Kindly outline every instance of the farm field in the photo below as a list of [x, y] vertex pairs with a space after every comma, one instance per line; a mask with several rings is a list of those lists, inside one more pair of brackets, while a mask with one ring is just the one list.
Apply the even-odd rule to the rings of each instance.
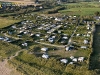
[[66, 8], [65, 10], [58, 11], [61, 13], [71, 15], [79, 15], [83, 16], [90, 15], [95, 15], [96, 10], [97, 11], [100, 11], [99, 4], [100, 3], [88, 2], [90, 3], [85, 2], [87, 3], [83, 2], [85, 3], [75, 3], [69, 4], [65, 4]]

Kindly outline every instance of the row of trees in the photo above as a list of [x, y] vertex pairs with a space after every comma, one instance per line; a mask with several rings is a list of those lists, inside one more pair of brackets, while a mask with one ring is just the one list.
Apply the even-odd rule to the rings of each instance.
[[64, 10], [66, 8], [64, 7], [54, 7], [56, 8], [52, 8], [52, 9], [45, 12], [48, 14], [58, 13], [59, 10]]

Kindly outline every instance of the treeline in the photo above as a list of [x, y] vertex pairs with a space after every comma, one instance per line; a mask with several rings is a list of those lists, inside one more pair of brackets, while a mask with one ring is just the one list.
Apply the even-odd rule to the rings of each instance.
[[59, 10], [64, 10], [66, 8], [64, 6], [60, 7], [62, 6], [57, 6], [59, 7], [56, 7], [46, 11], [45, 13], [48, 14], [58, 13]]
[[20, 14], [27, 13], [39, 11], [42, 10], [38, 7], [30, 6], [19, 6], [21, 7], [17, 6], [15, 7], [9, 7], [1, 8], [0, 10], [0, 14], [7, 14], [7, 13]]

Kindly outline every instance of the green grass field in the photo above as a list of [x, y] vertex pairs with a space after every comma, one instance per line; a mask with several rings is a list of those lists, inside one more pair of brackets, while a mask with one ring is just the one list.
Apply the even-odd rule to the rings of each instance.
[[72, 9], [68, 9], [60, 11], [62, 13], [70, 15], [95, 15], [93, 14], [97, 11], [100, 11], [100, 8], [70, 8]]
[[15, 20], [3, 18], [0, 18], [0, 28], [3, 28], [8, 26], [17, 22], [19, 22], [19, 20]]

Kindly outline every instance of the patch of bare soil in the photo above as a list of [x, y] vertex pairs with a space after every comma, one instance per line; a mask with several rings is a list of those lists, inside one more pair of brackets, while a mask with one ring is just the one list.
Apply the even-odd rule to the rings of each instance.
[[17, 70], [13, 68], [9, 66], [8, 66], [7, 62], [7, 58], [6, 60], [2, 62], [1, 60], [0, 63], [0, 75], [22, 75], [16, 71]]
[[4, 61], [0, 61], [0, 75], [22, 75], [15, 69], [17, 68], [12, 67], [9, 65], [8, 65], [7, 61], [15, 57], [15, 56], [19, 56], [17, 55], [22, 51], [24, 50], [22, 50], [17, 52], [16, 53], [15, 55], [10, 57], [9, 59], [5, 59]]

